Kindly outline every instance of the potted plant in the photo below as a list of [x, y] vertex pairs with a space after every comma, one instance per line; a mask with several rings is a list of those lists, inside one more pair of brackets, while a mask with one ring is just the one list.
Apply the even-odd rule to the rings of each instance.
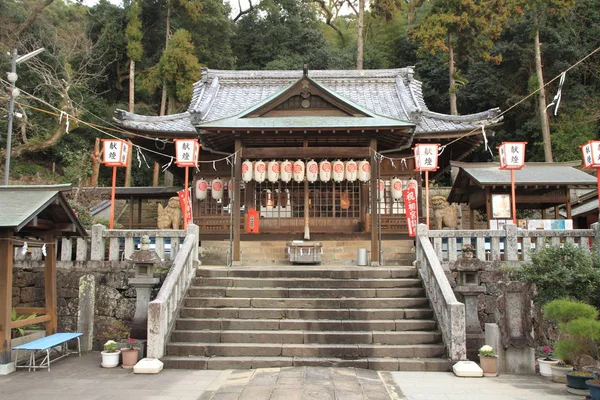
[[483, 371], [483, 376], [498, 376], [497, 357], [492, 347], [488, 345], [484, 345], [479, 349], [478, 353], [480, 360], [480, 365]]
[[101, 366], [105, 368], [113, 368], [119, 366], [119, 356], [121, 352], [118, 348], [117, 343], [113, 340], [108, 340], [104, 345], [104, 350], [101, 352], [102, 358]]
[[564, 361], [559, 359], [556, 364], [550, 366], [551, 372], [552, 370], [552, 375], [551, 380], [554, 382], [567, 384], [567, 380], [566, 373], [573, 370], [573, 365], [568, 364]]
[[122, 365], [123, 368], [133, 368], [138, 361], [139, 349], [139, 343], [136, 339], [130, 338], [127, 341], [125, 348], [121, 348], [123, 362]]
[[586, 385], [589, 387], [591, 400], [600, 400], [600, 377], [597, 376], [596, 379], [586, 381]]
[[549, 302], [543, 308], [544, 318], [557, 323], [560, 336], [556, 343], [555, 354], [563, 360], [572, 364], [575, 370], [566, 373], [567, 379], [567, 391], [576, 394], [584, 394], [589, 390], [585, 382], [594, 378], [593, 373], [584, 370], [584, 367], [595, 364], [598, 357], [598, 347], [600, 343], [600, 323], [597, 319], [598, 311], [595, 307], [579, 302], [567, 299], [561, 299]]
[[553, 357], [552, 347], [547, 346], [541, 346], [538, 350], [538, 358], [537, 358], [539, 369], [540, 375], [547, 377], [551, 377], [552, 375], [551, 365], [558, 364], [559, 360]]

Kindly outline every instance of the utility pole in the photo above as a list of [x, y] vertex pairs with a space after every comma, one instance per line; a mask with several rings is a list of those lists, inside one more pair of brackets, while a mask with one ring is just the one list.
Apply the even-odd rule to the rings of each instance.
[[10, 83], [9, 94], [8, 126], [7, 133], [4, 179], [4, 186], [9, 186], [9, 176], [12, 140], [12, 135], [14, 112], [14, 103], [15, 99], [20, 93], [19, 89], [14, 86], [18, 78], [16, 71], [16, 66], [22, 62], [26, 61], [40, 53], [45, 49], [43, 47], [32, 52], [17, 58], [17, 49], [13, 49], [11, 60], [11, 72], [7, 73], [7, 78]]

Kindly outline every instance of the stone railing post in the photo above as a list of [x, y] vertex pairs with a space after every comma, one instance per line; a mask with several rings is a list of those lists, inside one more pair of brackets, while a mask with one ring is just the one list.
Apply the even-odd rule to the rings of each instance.
[[597, 222], [590, 225], [593, 232], [593, 246], [596, 251], [600, 251], [600, 223]]
[[61, 246], [60, 261], [71, 261], [72, 259], [72, 238], [68, 237], [64, 237], [60, 239], [61, 241]]
[[193, 262], [198, 262], [199, 260], [199, 226], [194, 224], [188, 224], [186, 232], [186, 236], [191, 235], [195, 235], [195, 240], [190, 257]]
[[104, 261], [105, 251], [105, 240], [103, 234], [106, 229], [104, 225], [97, 224], [92, 226], [91, 251], [91, 261]]
[[510, 223], [505, 225], [506, 235], [504, 246], [505, 261], [518, 261], [518, 250], [517, 227], [515, 224]]
[[427, 236], [428, 232], [428, 228], [426, 224], [419, 224], [417, 225], [415, 242], [416, 244], [416, 258], [417, 262], [422, 262], [424, 257], [422, 246], [419, 240], [417, 239], [421, 236]]

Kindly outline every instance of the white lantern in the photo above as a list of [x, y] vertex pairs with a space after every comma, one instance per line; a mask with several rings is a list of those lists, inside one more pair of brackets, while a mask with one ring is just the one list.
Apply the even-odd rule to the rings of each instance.
[[413, 179], [412, 179], [407, 182], [407, 190], [409, 190], [414, 189], [415, 195], [416, 196], [418, 196], [419, 186], [417, 181]]
[[115, 139], [103, 139], [103, 163], [107, 166], [127, 166], [127, 163], [129, 155], [129, 143], [123, 140]]
[[343, 162], [338, 159], [332, 163], [332, 176], [334, 181], [336, 182], [340, 182], [344, 179], [344, 175], [345, 167]]
[[395, 177], [391, 179], [391, 195], [393, 200], [397, 201], [401, 199], [402, 199], [403, 193], [402, 186], [403, 188], [402, 180], [396, 177]]
[[278, 161], [272, 160], [267, 165], [268, 170], [267, 175], [269, 182], [273, 183], [278, 181], [279, 180], [280, 172], [280, 164]]
[[308, 182], [312, 183], [316, 181], [317, 181], [319, 173], [319, 167], [317, 162], [313, 160], [310, 160], [306, 165], [306, 175]]
[[525, 154], [525, 146], [528, 142], [504, 142], [498, 147], [499, 151], [500, 165], [500, 169], [509, 169], [520, 170], [524, 166]]
[[223, 195], [223, 180], [217, 177], [212, 181], [211, 186], [212, 198], [216, 200], [218, 200], [222, 199]]
[[255, 162], [254, 167], [254, 180], [259, 183], [261, 183], [265, 181], [266, 173], [266, 163], [261, 160]]
[[414, 152], [415, 160], [415, 171], [434, 171], [438, 169], [438, 156], [439, 144], [427, 144], [419, 143], [413, 148]]
[[251, 181], [253, 178], [253, 165], [251, 161], [247, 160], [245, 160], [242, 164], [242, 177], [243, 181], [247, 183]]
[[352, 182], [356, 181], [357, 177], [357, 168], [358, 170], [357, 164], [354, 160], [350, 160], [345, 163], [345, 179], [350, 182]]
[[328, 182], [331, 178], [331, 168], [332, 168], [331, 164], [328, 160], [324, 160], [319, 163], [319, 177], [320, 181], [324, 182]]
[[180, 167], [193, 167], [197, 165], [199, 154], [200, 146], [197, 139], [174, 139], [176, 154], [176, 164]]
[[208, 184], [206, 180], [202, 178], [201, 178], [197, 180], [196, 185], [196, 189], [195, 194], [196, 192], [196, 198], [199, 200], [204, 200], [207, 198], [207, 194]]
[[290, 161], [286, 160], [280, 163], [280, 177], [283, 182], [287, 183], [291, 181], [293, 173], [293, 165]]
[[369, 161], [365, 160], [363, 160], [358, 163], [358, 180], [362, 182], [368, 182], [370, 179], [370, 165]]
[[584, 164], [584, 168], [600, 168], [600, 140], [591, 140], [583, 146], [579, 146], [581, 147]]
[[304, 179], [305, 165], [303, 161], [299, 159], [299, 160], [295, 161], [293, 167], [293, 175], [294, 181], [299, 182], [303, 182]]

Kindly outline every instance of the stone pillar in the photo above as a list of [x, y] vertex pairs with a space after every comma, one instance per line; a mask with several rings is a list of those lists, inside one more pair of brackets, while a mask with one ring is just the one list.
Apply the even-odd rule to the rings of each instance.
[[77, 331], [83, 333], [81, 340], [81, 350], [85, 352], [91, 351], [93, 347], [94, 327], [95, 294], [95, 277], [91, 274], [82, 276], [79, 280], [79, 301], [77, 327]]
[[91, 261], [104, 261], [105, 245], [105, 240], [102, 235], [103, 231], [107, 228], [103, 225], [97, 224], [92, 226], [91, 251]]
[[148, 309], [148, 304], [150, 301], [151, 291], [153, 287], [159, 283], [159, 279], [150, 277], [133, 277], [135, 278], [130, 278], [128, 282], [131, 287], [135, 288], [136, 292], [136, 301], [135, 314], [133, 318], [130, 332], [130, 336], [136, 339], [147, 339]]
[[600, 223], [596, 222], [596, 223], [591, 224], [591, 228], [593, 231], [594, 237], [593, 239], [593, 243], [594, 249], [599, 250], [600, 248]]

